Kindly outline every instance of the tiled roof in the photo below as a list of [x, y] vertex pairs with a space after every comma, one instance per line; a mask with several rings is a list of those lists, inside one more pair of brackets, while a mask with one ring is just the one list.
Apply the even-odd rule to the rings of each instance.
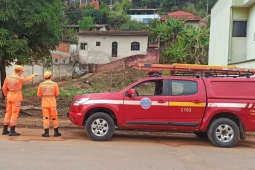
[[197, 16], [192, 13], [180, 10], [176, 11], [167, 13], [169, 14], [167, 15], [165, 15], [161, 16], [161, 20], [167, 20], [168, 17], [176, 19], [179, 19], [191, 21], [200, 21], [202, 18], [199, 16]]
[[148, 36], [149, 34], [149, 32], [147, 31], [122, 31], [113, 30], [109, 31], [86, 31], [80, 32], [77, 34], [82, 35], [131, 35], [144, 36]]

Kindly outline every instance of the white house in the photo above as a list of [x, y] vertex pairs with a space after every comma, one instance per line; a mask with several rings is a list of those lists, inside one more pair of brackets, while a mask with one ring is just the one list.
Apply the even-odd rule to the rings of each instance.
[[81, 63], [98, 64], [105, 64], [117, 60], [130, 56], [135, 55], [147, 55], [148, 40], [149, 32], [145, 31], [85, 31], [78, 34], [79, 42], [79, 60]]
[[255, 68], [255, 0], [218, 0], [214, 7], [212, 8], [211, 17], [210, 39], [209, 54], [209, 64], [220, 65], [235, 65], [246, 68]]
[[150, 20], [156, 19], [160, 19], [160, 15], [158, 14], [158, 10], [156, 9], [130, 9], [126, 11], [129, 16], [130, 16], [132, 20], [136, 20], [143, 23], [147, 24], [151, 21]]

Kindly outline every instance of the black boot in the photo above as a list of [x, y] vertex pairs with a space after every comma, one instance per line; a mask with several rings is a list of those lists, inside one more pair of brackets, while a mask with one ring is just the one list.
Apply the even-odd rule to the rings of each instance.
[[20, 134], [21, 133], [17, 133], [15, 130], [15, 126], [12, 126], [10, 130], [9, 136], [19, 136]]
[[43, 136], [41, 137], [49, 137], [49, 129], [45, 129], [45, 133], [41, 135]]
[[4, 125], [4, 129], [3, 130], [2, 135], [6, 135], [10, 133], [8, 130], [8, 125]]
[[62, 134], [58, 132], [58, 128], [54, 128], [54, 137], [62, 136], [60, 135]]

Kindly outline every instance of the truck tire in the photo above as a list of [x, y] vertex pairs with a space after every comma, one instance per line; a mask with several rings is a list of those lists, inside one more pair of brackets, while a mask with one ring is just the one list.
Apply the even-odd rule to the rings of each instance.
[[199, 132], [195, 131], [193, 132], [197, 137], [202, 138], [207, 138], [207, 132]]
[[211, 142], [212, 143], [216, 146], [228, 148], [233, 147], [238, 141], [240, 137], [240, 132], [238, 127], [236, 123], [229, 119], [225, 118], [218, 118], [211, 123], [207, 132], [208, 138]]
[[113, 120], [110, 116], [105, 113], [101, 112], [97, 112], [97, 113], [92, 114], [87, 120], [85, 127], [86, 132], [89, 138], [95, 141], [106, 141], [111, 138], [114, 132], [115, 125]]

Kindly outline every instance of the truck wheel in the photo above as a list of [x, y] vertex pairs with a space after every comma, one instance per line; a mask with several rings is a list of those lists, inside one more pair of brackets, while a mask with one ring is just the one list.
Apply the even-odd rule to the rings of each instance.
[[215, 120], [214, 120], [209, 127], [208, 131], [207, 132], [208, 138], [214, 145], [227, 148], [232, 147], [238, 142], [240, 135], [239, 129], [236, 123], [229, 119], [225, 118], [220, 118]]
[[90, 139], [94, 140], [95, 141], [105, 141], [111, 138], [114, 132], [114, 127], [115, 127], [113, 119], [108, 115], [107, 114], [102, 112], [98, 112], [90, 116], [87, 121], [86, 124], [85, 128], [86, 132]]
[[195, 131], [193, 132], [197, 137], [202, 138], [207, 138], [207, 132], [199, 132]]

